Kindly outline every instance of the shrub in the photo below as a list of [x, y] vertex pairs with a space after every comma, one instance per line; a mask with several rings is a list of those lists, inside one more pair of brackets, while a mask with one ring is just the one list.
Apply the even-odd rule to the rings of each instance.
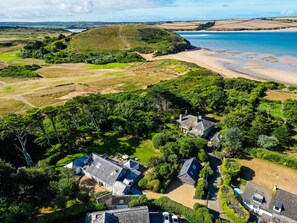
[[97, 205], [90, 203], [84, 203], [82, 204], [77, 204], [65, 209], [41, 216], [22, 222], [25, 223], [55, 223], [66, 222], [72, 220], [76, 218], [84, 217], [87, 212], [99, 211], [105, 209], [105, 204], [101, 203], [95, 204]]
[[130, 196], [129, 198], [128, 205], [131, 209], [131, 207], [139, 206], [143, 206], [148, 204], [148, 201], [145, 195], [141, 195], [143, 196]]
[[232, 220], [232, 222], [240, 223], [244, 223], [248, 222], [250, 215], [248, 211], [242, 206], [236, 198], [232, 189], [232, 188], [227, 185], [222, 185], [220, 188], [219, 193], [220, 203], [222, 207], [228, 218]]
[[255, 148], [250, 150], [250, 155], [253, 157], [262, 159], [267, 160], [272, 162], [277, 163], [284, 166], [290, 167], [294, 169], [297, 169], [297, 160], [294, 158], [284, 154], [277, 152], [270, 151], [265, 149], [261, 149], [259, 148], [257, 149]]
[[213, 217], [209, 212], [207, 208], [203, 207], [196, 210], [191, 209], [180, 204], [174, 201], [173, 201], [167, 197], [162, 197], [158, 199], [153, 201], [151, 205], [156, 208], [165, 211], [179, 215], [184, 216], [186, 220], [190, 223], [212, 223], [213, 221]]
[[160, 148], [160, 147], [165, 145], [167, 141], [167, 138], [165, 134], [163, 133], [159, 133], [155, 134], [152, 138], [152, 141], [154, 146], [156, 149]]
[[30, 65], [22, 66], [11, 65], [6, 67], [5, 67], [2, 69], [0, 69], [0, 76], [3, 77], [19, 77], [27, 78], [42, 77], [36, 73], [32, 72], [40, 68], [40, 66], [36, 65], [28, 66]]
[[198, 181], [198, 182], [195, 189], [195, 196], [193, 196], [197, 199], [201, 199], [205, 197], [204, 196], [206, 195], [206, 192], [208, 188], [208, 183], [204, 178], [200, 178]]
[[241, 168], [241, 166], [238, 162], [237, 160], [233, 159], [224, 158], [222, 168], [222, 172], [224, 179], [224, 183], [229, 185], [231, 182], [233, 180], [239, 176]]

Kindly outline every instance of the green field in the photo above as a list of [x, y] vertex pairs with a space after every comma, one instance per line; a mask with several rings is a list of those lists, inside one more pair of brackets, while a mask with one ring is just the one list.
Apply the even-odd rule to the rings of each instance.
[[74, 53], [84, 54], [95, 53], [106, 51], [121, 50], [130, 50], [141, 51], [145, 52], [152, 53], [156, 51], [162, 51], [173, 50], [175, 46], [180, 45], [187, 45], [188, 43], [181, 37], [175, 33], [151, 26], [141, 25], [127, 25], [123, 26], [116, 26], [102, 27], [90, 30], [73, 36], [69, 44], [69, 48], [68, 50]]

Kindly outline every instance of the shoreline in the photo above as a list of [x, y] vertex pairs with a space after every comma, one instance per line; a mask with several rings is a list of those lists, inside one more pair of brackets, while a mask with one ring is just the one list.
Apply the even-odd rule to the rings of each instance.
[[268, 29], [252, 30], [186, 30], [188, 31], [182, 30], [180, 31], [176, 30], [173, 32], [185, 33], [189, 32], [198, 33], [204, 32], [219, 33], [234, 33], [239, 32], [237, 33], [242, 33], [247, 32], [245, 33], [253, 32], [255, 33], [260, 32], [258, 33], [265, 32], [297, 32], [297, 27], [291, 27], [293, 28], [289, 28], [273, 29]]
[[259, 54], [252, 56], [245, 56], [244, 53], [219, 52], [203, 48], [181, 52], [180, 53], [156, 57], [152, 57], [152, 55], [142, 55], [145, 59], [149, 60], [172, 59], [193, 63], [199, 66], [213, 71], [219, 74], [225, 78], [238, 78], [240, 77], [253, 80], [262, 81], [272, 81], [281, 83], [292, 86], [297, 86], [297, 58], [291, 57], [291, 61], [288, 61], [287, 57], [277, 57], [272, 60], [267, 59], [267, 55], [263, 54]]

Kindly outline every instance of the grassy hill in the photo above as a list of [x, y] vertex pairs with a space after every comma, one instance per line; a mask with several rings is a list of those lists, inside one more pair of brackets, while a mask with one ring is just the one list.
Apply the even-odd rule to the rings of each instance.
[[109, 26], [92, 29], [73, 36], [68, 44], [68, 50], [74, 53], [81, 54], [102, 52], [107, 51], [121, 50], [135, 51], [143, 53], [151, 53], [162, 54], [178, 52], [188, 48], [190, 48], [190, 43], [180, 36], [172, 32], [163, 29], [145, 25], [120, 25], [118, 26]]

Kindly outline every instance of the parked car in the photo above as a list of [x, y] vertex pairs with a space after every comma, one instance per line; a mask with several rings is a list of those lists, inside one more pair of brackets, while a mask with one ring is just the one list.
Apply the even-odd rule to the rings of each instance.
[[162, 213], [163, 217], [163, 223], [170, 223], [170, 216], [168, 212], [164, 212]]
[[179, 223], [178, 217], [175, 215], [173, 215], [172, 218], [172, 222], [175, 223]]

